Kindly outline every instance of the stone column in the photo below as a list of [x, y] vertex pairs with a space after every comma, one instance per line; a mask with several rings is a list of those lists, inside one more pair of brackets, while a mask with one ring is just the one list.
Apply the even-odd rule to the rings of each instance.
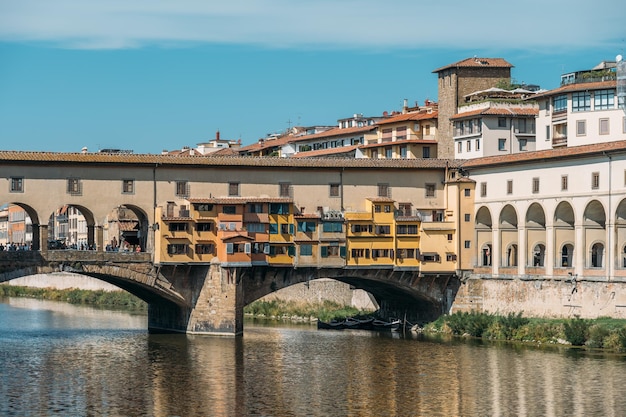
[[40, 250], [41, 253], [46, 254], [48, 250], [48, 224], [44, 225], [38, 224], [40, 225], [33, 225], [33, 240], [34, 250]]
[[554, 226], [546, 226], [546, 252], [544, 261], [545, 271], [546, 276], [552, 276], [554, 272], [555, 245]]
[[604, 268], [606, 272], [608, 281], [612, 281], [614, 274], [614, 270], [617, 265], [616, 253], [617, 255], [616, 248], [614, 242], [616, 239], [616, 230], [612, 221], [612, 218], [609, 218], [605, 226], [606, 237], [605, 238], [606, 245], [605, 246], [605, 251]]
[[101, 225], [97, 225], [99, 226], [95, 226], [95, 242], [97, 251], [103, 252], [105, 248], [104, 244], [103, 231], [103, 226]]
[[492, 232], [493, 234], [492, 242], [493, 240], [492, 251], [492, 274], [497, 275], [499, 272], [499, 267], [501, 260], [501, 243], [500, 231], [499, 227], [494, 227]]
[[523, 226], [518, 228], [518, 275], [524, 275], [525, 273], [527, 262], [527, 241], [526, 228]]
[[573, 265], [574, 269], [574, 273], [580, 277], [582, 277], [585, 264], [585, 231], [583, 226], [578, 223], [575, 227], [575, 238], [574, 261]]

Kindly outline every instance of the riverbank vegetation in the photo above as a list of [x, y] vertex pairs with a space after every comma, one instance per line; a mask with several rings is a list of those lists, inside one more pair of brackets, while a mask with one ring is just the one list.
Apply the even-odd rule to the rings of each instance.
[[125, 291], [112, 291], [72, 289], [37, 288], [2, 284], [0, 287], [0, 297], [26, 297], [46, 300], [67, 302], [71, 304], [87, 305], [110, 309], [121, 310], [125, 310], [142, 313], [147, 312], [147, 305], [144, 301]]
[[534, 343], [535, 344], [566, 344], [591, 348], [600, 348], [620, 352], [626, 352], [626, 320], [614, 319], [606, 317], [595, 319], [584, 319], [577, 317], [566, 319], [544, 319], [523, 317], [521, 313], [517, 314], [502, 315], [474, 312], [458, 312], [450, 315], [441, 316], [435, 321], [424, 326], [423, 331], [427, 333], [445, 333], [460, 336], [468, 336], [492, 340], [502, 340]]
[[288, 320], [311, 322], [318, 320], [329, 321], [332, 319], [344, 319], [348, 317], [354, 317], [371, 314], [371, 311], [360, 310], [354, 307], [342, 305], [338, 303], [326, 300], [321, 302], [303, 302], [275, 299], [273, 300], [258, 300], [244, 307], [244, 314], [256, 318], [261, 318], [277, 320], [290, 319]]

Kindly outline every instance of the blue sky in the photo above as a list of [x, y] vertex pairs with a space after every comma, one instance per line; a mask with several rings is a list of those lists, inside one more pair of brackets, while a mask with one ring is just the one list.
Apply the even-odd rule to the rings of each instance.
[[401, 108], [404, 99], [422, 104], [425, 99], [437, 100], [437, 79], [432, 70], [470, 57], [501, 57], [514, 65], [512, 76], [516, 81], [537, 84], [546, 89], [557, 88], [561, 73], [591, 68], [603, 60], [614, 60], [617, 54], [626, 55], [626, 8], [621, 0], [604, 0], [599, 8], [587, 1], [574, 0], [497, 2], [489, 0], [435, 2], [351, 0], [235, 0], [227, 2], [191, 0], [0, 0], [0, 150], [17, 150], [79, 152], [83, 146], [92, 151], [105, 148], [133, 149], [135, 153], [158, 153], [211, 140], [219, 129], [222, 139], [241, 139], [245, 145], [294, 125], [334, 125], [337, 120], [360, 112], [370, 117]]

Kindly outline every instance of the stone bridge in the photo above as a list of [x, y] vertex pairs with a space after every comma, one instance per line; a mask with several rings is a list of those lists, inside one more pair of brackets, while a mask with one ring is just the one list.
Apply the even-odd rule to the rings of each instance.
[[417, 271], [402, 271], [390, 269], [356, 268], [303, 268], [262, 266], [250, 267], [226, 267], [217, 262], [205, 265], [153, 265], [150, 253], [131, 253], [63, 250], [29, 251], [0, 252], [0, 282], [5, 282], [19, 277], [65, 271], [89, 276], [112, 284], [137, 296], [149, 304], [149, 330], [153, 332], [179, 332], [195, 334], [237, 335], [243, 332], [243, 307], [268, 294], [295, 284], [322, 278], [332, 278], [369, 292], [376, 298], [384, 315], [403, 318], [413, 322], [429, 321], [448, 311], [460, 286], [460, 280], [454, 275], [422, 275]]

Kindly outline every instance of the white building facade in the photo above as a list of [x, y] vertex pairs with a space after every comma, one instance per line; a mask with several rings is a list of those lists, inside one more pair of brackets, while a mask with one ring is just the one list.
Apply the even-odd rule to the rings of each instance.
[[472, 160], [464, 165], [476, 183], [473, 261], [475, 272], [500, 276], [583, 277], [604, 280], [626, 279], [626, 140], [609, 143], [526, 153], [522, 155], [513, 155]]

